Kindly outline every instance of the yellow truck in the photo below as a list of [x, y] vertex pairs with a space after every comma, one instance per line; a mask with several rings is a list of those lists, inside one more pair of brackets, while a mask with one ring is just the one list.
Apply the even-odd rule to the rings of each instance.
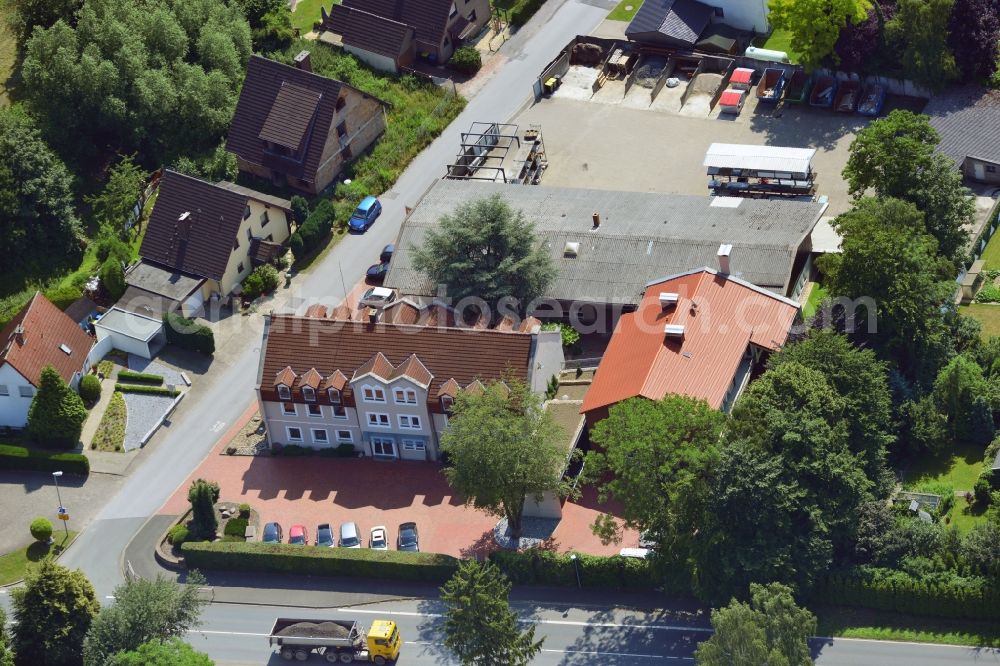
[[322, 656], [330, 663], [352, 663], [360, 661], [382, 665], [395, 663], [399, 656], [401, 641], [398, 629], [394, 622], [386, 620], [375, 620], [368, 630], [355, 621], [285, 618], [277, 618], [269, 634], [269, 645], [277, 647], [282, 659], [304, 661], [314, 652]]

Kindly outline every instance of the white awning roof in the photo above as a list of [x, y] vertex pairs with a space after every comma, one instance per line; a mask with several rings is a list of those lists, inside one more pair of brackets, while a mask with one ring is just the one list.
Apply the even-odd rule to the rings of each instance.
[[829, 216], [823, 216], [818, 222], [811, 233], [811, 244], [813, 253], [838, 253], [842, 252], [841, 246], [842, 238], [838, 232], [834, 229], [831, 223], [834, 218]]
[[149, 343], [162, 329], [162, 321], [125, 311], [113, 306], [109, 311], [94, 323], [96, 329], [101, 329], [122, 334], [134, 339]]
[[707, 150], [703, 166], [707, 167], [800, 173], [808, 173], [811, 161], [817, 149], [735, 144], [713, 143]]

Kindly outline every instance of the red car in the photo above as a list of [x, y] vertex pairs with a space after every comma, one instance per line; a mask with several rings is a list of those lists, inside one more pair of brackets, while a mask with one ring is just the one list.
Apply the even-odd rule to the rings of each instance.
[[292, 525], [289, 531], [289, 538], [288, 543], [294, 545], [306, 545], [308, 542], [308, 535], [305, 526], [297, 523], [296, 525]]

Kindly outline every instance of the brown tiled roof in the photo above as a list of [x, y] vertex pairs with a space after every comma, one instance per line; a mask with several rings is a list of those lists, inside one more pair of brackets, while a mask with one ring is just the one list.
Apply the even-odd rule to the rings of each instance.
[[343, 5], [349, 8], [361, 10], [414, 28], [416, 39], [427, 47], [436, 51], [442, 41], [446, 31], [453, 0], [344, 0]]
[[260, 264], [269, 263], [282, 254], [284, 247], [279, 243], [258, 238], [255, 238], [251, 240], [250, 254], [252, 261], [256, 264]]
[[396, 61], [402, 53], [407, 36], [415, 31], [412, 26], [370, 12], [358, 7], [351, 7], [335, 3], [331, 8], [325, 24], [326, 29], [341, 35], [345, 46], [354, 47], [388, 57]]
[[318, 303], [316, 303], [309, 306], [305, 312], [304, 316], [309, 317], [326, 318], [327, 314], [327, 306]]
[[466, 385], [477, 379], [489, 380], [501, 378], [507, 370], [517, 378], [527, 379], [532, 350], [532, 336], [528, 334], [468, 329], [417, 326], [315, 319], [285, 315], [274, 315], [269, 319], [260, 378], [274, 377], [286, 366], [302, 372], [315, 367], [321, 374], [328, 375], [338, 370], [348, 375], [360, 376], [375, 366], [377, 356], [382, 355], [389, 369], [379, 368], [379, 372], [388, 374], [414, 354], [434, 378], [430, 383], [429, 395], [437, 395], [438, 390], [451, 378], [460, 385]]
[[333, 389], [342, 390], [347, 383], [347, 377], [339, 370], [337, 370], [326, 378], [323, 387], [325, 389]]
[[485, 387], [481, 381], [477, 379], [472, 382], [463, 389], [473, 395], [480, 395], [485, 392]]
[[391, 380], [400, 377], [406, 377], [424, 386], [428, 386], [433, 378], [430, 372], [423, 364], [416, 355], [411, 355], [403, 363], [396, 367], [391, 376], [387, 378]]
[[295, 151], [301, 147], [307, 131], [315, 115], [322, 93], [285, 81], [281, 85], [259, 134], [260, 138]]
[[[158, 196], [148, 222], [140, 253], [143, 258], [190, 275], [221, 281], [228, 264], [247, 204], [247, 197], [204, 181], [166, 169], [160, 182]], [[183, 213], [190, 213], [186, 223], [179, 220]]]
[[[86, 357], [94, 343], [94, 339], [81, 329], [79, 325], [37, 291], [27, 305], [0, 331], [0, 365], [9, 364], [34, 386], [38, 386], [42, 370], [49, 365], [53, 367], [67, 383], [75, 373], [82, 370]], [[16, 335], [17, 327], [22, 327], [23, 332], [20, 343]], [[60, 348], [64, 344], [71, 352], [67, 353]]]
[[[250, 59], [240, 96], [228, 134], [226, 149], [251, 163], [268, 166], [309, 182], [314, 182], [335, 112], [335, 107], [343, 84], [339, 81], [254, 55]], [[300, 138], [301, 154], [297, 158], [287, 157], [283, 158], [265, 154], [262, 133], [269, 136], [294, 135], [304, 122], [312, 127]], [[303, 92], [296, 96], [289, 93], [282, 95], [283, 90], [293, 90], [286, 83]], [[274, 113], [276, 103], [288, 110], [282, 115]], [[284, 123], [285, 129], [279, 131], [280, 123]]]
[[276, 386], [281, 385], [292, 387], [297, 379], [297, 375], [290, 366], [287, 366], [276, 373], [274, 385]]
[[318, 389], [323, 379], [322, 375], [314, 368], [310, 368], [300, 379], [300, 385], [308, 386], [314, 389]]
[[389, 379], [392, 375], [394, 368], [393, 364], [389, 361], [383, 353], [380, 351], [374, 354], [370, 359], [355, 370], [352, 377], [352, 381], [367, 374], [372, 374], [377, 377], [384, 379]]
[[460, 385], [456, 382], [454, 378], [449, 378], [446, 382], [442, 383], [437, 393], [437, 397], [448, 396], [455, 397], [461, 389]]

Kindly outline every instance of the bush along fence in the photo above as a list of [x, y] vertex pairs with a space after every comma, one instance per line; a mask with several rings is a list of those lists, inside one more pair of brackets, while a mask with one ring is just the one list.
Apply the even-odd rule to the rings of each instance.
[[120, 370], [117, 377], [120, 382], [132, 384], [148, 384], [159, 385], [163, 384], [164, 378], [160, 375], [148, 373], [143, 373], [126, 370]]
[[124, 393], [136, 393], [165, 396], [170, 397], [175, 397], [179, 395], [181, 391], [174, 389], [169, 389], [164, 387], [141, 384], [132, 384], [118, 383], [114, 386], [116, 391]]
[[458, 559], [443, 554], [353, 549], [307, 548], [285, 544], [265, 544], [258, 542], [186, 542], [181, 546], [186, 565], [191, 569], [242, 571], [303, 574], [307, 575], [364, 577], [442, 583], [449, 579], [457, 569]]
[[[578, 586], [589, 589], [646, 590], [661, 588], [666, 594], [688, 596], [691, 592], [691, 582], [684, 568], [668, 566], [651, 558], [645, 559], [616, 556], [596, 556], [579, 553], [563, 554], [540, 550], [530, 550], [525, 552], [496, 551], [490, 555], [490, 560], [516, 584], [559, 586]], [[575, 564], [571, 554], [576, 556]]]
[[897, 612], [915, 615], [943, 618], [1000, 621], [1000, 591], [995, 582], [980, 578], [967, 578], [938, 581], [918, 579], [904, 572], [884, 569], [865, 569], [831, 574], [824, 577], [810, 595], [813, 600], [826, 604]]
[[89, 462], [86, 456], [76, 453], [54, 452], [32, 449], [20, 446], [0, 444], [0, 469], [9, 470], [36, 471], [62, 471], [69, 474], [87, 475], [90, 471]]
[[164, 328], [168, 342], [182, 348], [210, 355], [214, 353], [215, 345], [213, 332], [209, 327], [198, 324], [193, 320], [174, 314], [167, 313], [163, 317]]

